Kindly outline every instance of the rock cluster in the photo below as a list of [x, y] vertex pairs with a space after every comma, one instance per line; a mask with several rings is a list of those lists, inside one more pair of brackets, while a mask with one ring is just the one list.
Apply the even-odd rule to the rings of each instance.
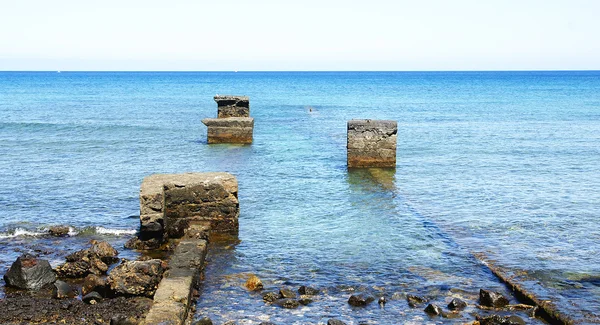
[[91, 247], [87, 249], [81, 250], [66, 256], [66, 262], [56, 268], [57, 274], [62, 277], [78, 278], [83, 277], [89, 274], [94, 274], [99, 275], [106, 274], [110, 265], [118, 261], [118, 251], [111, 246], [108, 242], [92, 240], [90, 241]]
[[397, 122], [385, 120], [350, 120], [347, 126], [347, 163], [349, 168], [360, 168], [379, 167], [392, 168], [396, 167]]
[[154, 294], [161, 279], [164, 269], [162, 260], [157, 259], [143, 261], [127, 261], [119, 265], [112, 270], [108, 277], [108, 284], [112, 292], [118, 295], [133, 296], [143, 296], [152, 297]]
[[249, 116], [249, 98], [245, 96], [214, 96], [214, 99], [217, 103], [218, 107], [218, 119], [208, 118], [201, 120], [208, 127], [208, 143], [234, 143], [247, 144], [252, 143], [253, 135], [254, 119]]

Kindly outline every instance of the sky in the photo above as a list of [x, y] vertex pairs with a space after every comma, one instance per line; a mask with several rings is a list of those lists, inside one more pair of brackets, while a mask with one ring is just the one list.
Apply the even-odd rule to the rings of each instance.
[[0, 0], [0, 70], [39, 70], [180, 71], [259, 71], [282, 70], [288, 71], [351, 70], [401, 71], [456, 70], [600, 70], [600, 1], [592, 0], [364, 0], [254, 0], [250, 1], [234, 0], [107, 0], [97, 1], [73, 0]]

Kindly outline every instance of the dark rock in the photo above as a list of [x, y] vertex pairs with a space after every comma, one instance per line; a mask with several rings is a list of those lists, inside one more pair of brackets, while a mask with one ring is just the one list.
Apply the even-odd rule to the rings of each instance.
[[5, 283], [8, 286], [29, 290], [38, 290], [47, 285], [54, 283], [57, 278], [48, 261], [39, 259], [30, 254], [23, 254], [14, 262], [4, 276]]
[[93, 274], [89, 274], [85, 278], [81, 288], [82, 295], [86, 295], [89, 293], [94, 291], [97, 292], [103, 296], [107, 296], [108, 292], [108, 283], [106, 278]]
[[342, 321], [337, 319], [329, 319], [327, 323], [327, 325], [345, 325], [347, 324]]
[[374, 297], [362, 294], [358, 295], [353, 295], [349, 298], [348, 302], [351, 306], [358, 307], [362, 307], [367, 305], [373, 301], [374, 301]]
[[316, 295], [320, 292], [319, 291], [318, 289], [306, 286], [302, 286], [298, 289], [298, 293], [302, 295]]
[[69, 226], [51, 226], [50, 228], [49, 226], [48, 233], [52, 236], [59, 237], [63, 237], [68, 236], [68, 234], [70, 230]]
[[281, 288], [279, 292], [280, 298], [285, 298], [294, 299], [298, 296], [293, 291], [286, 288]]
[[274, 302], [278, 299], [280, 298], [279, 293], [273, 292], [267, 292], [262, 294], [262, 297], [265, 302]]
[[98, 292], [93, 291], [82, 297], [82, 301], [89, 304], [94, 304], [97, 302], [101, 301], [103, 298]]
[[448, 309], [453, 310], [461, 310], [467, 307], [467, 303], [462, 300], [458, 298], [453, 298], [449, 304], [448, 305]]
[[58, 280], [54, 283], [53, 293], [53, 297], [58, 299], [71, 298], [75, 297], [77, 294], [75, 290], [68, 284], [65, 282]]
[[118, 315], [113, 317], [112, 317], [110, 321], [110, 325], [136, 325], [139, 323], [138, 322], [135, 318], [131, 317], [121, 316], [123, 315]]
[[424, 310], [427, 314], [431, 315], [435, 315], [438, 316], [443, 314], [444, 313], [442, 309], [438, 306], [434, 304], [429, 304]]
[[428, 299], [422, 296], [411, 295], [407, 295], [406, 300], [407, 298], [408, 305], [413, 308], [415, 308], [419, 306], [421, 306], [428, 302]]
[[523, 319], [517, 316], [507, 316], [503, 317], [498, 315], [490, 315], [492, 316], [481, 317], [477, 317], [477, 318], [481, 325], [524, 325], [526, 324]]
[[157, 286], [161, 279], [164, 268], [160, 259], [154, 259], [146, 261], [130, 261], [124, 262], [113, 269], [109, 274], [108, 281], [110, 288], [115, 294], [129, 296], [143, 296], [152, 297], [156, 290]]
[[509, 304], [508, 299], [498, 292], [494, 292], [482, 289], [480, 289], [480, 294], [479, 301], [482, 306], [492, 307], [499, 308], [503, 307]]
[[298, 300], [300, 304], [304, 305], [304, 306], [308, 305], [314, 301], [308, 296], [304, 295], [305, 296], [301, 296], [299, 300]]
[[236, 325], [238, 324], [234, 321], [228, 321], [224, 323], [222, 324], [224, 325]]
[[205, 317], [192, 323], [192, 325], [213, 325], [213, 323], [211, 319], [207, 317]]
[[293, 309], [299, 307], [300, 303], [296, 300], [292, 299], [277, 299], [274, 304], [281, 307], [289, 309]]
[[117, 257], [118, 251], [111, 246], [108, 242], [92, 240], [90, 241], [91, 247], [87, 249], [81, 250], [71, 254], [66, 257], [66, 262], [56, 268], [58, 275], [64, 277], [78, 278], [90, 274], [105, 274], [108, 270], [108, 265], [112, 264], [118, 261]]
[[378, 299], [378, 304], [382, 306], [384, 306], [387, 302], [387, 300], [385, 296], [383, 296]]

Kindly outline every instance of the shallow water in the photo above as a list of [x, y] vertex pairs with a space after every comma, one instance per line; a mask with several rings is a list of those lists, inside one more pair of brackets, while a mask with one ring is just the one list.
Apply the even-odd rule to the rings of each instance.
[[[10, 236], [17, 228], [35, 231], [52, 224], [132, 230], [137, 227], [138, 195], [140, 180], [151, 173], [176, 173], [188, 171], [227, 171], [237, 175], [240, 185], [240, 244], [209, 266], [204, 298], [199, 303], [198, 317], [205, 313], [223, 320], [239, 318], [244, 311], [257, 314], [250, 323], [271, 312], [279, 322], [293, 322], [298, 313], [269, 308], [234, 284], [222, 290], [223, 275], [255, 273], [273, 286], [309, 284], [330, 289], [329, 303], [316, 301], [308, 321], [318, 323], [326, 313], [348, 315], [348, 321], [358, 322], [363, 317], [383, 324], [425, 317], [421, 311], [404, 310], [402, 303], [390, 303], [383, 313], [374, 303], [368, 313], [347, 311], [345, 287], [384, 288], [385, 293], [440, 290], [439, 297], [446, 297], [448, 289], [467, 291], [467, 296], [483, 287], [502, 287], [469, 253], [482, 251], [506, 269], [528, 273], [534, 280], [530, 289], [558, 300], [571, 313], [599, 319], [600, 297], [598, 286], [600, 229], [594, 225], [600, 203], [600, 145], [600, 72], [542, 72], [414, 73], [0, 73], [0, 206], [0, 236]], [[394, 174], [377, 171], [348, 172], [345, 165], [346, 121], [353, 118], [398, 119], [398, 164]], [[199, 119], [216, 116], [216, 105], [211, 98], [216, 94], [244, 94], [251, 97], [251, 114], [255, 119], [254, 143], [250, 146], [206, 145], [206, 130]], [[16, 257], [20, 239], [2, 239], [2, 268]], [[227, 297], [235, 297], [236, 304], [226, 303]]]

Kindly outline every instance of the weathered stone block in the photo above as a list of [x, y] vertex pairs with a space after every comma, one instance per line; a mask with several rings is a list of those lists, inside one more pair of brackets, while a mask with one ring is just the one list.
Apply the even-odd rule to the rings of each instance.
[[347, 160], [349, 168], [358, 167], [358, 168], [379, 167], [396, 167], [396, 161], [397, 125], [397, 121], [381, 120], [352, 120], [348, 122], [347, 137]]
[[253, 137], [254, 119], [249, 117], [229, 117], [227, 118], [221, 118], [215, 119], [207, 118], [202, 120], [202, 123], [206, 125], [208, 129], [208, 144], [221, 143], [234, 143], [247, 144], [252, 143]]
[[177, 238], [183, 236], [190, 224], [206, 224], [210, 226], [212, 232], [219, 232], [233, 234], [238, 234], [239, 202], [237, 198], [238, 186], [236, 178], [228, 173], [216, 172], [213, 173], [159, 174], [148, 176], [143, 180], [140, 192], [140, 239], [145, 240], [156, 238]]
[[250, 117], [249, 106], [249, 98], [246, 96], [215, 96], [214, 99], [218, 106], [218, 118], [239, 117]]

